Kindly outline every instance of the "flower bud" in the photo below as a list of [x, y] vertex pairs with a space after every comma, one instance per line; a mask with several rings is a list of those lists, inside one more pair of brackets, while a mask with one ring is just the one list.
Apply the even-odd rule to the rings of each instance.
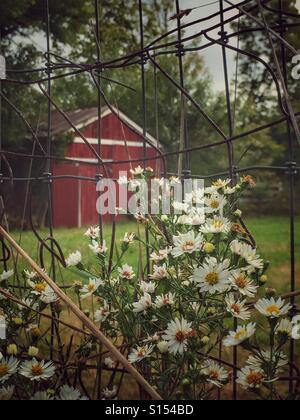
[[214, 244], [210, 243], [206, 243], [203, 248], [204, 252], [208, 254], [212, 253], [213, 251], [214, 253], [215, 248]]
[[23, 324], [23, 320], [19, 317], [16, 317], [12, 319], [13, 323], [18, 326], [21, 326]]
[[241, 217], [242, 215], [242, 211], [239, 209], [237, 209], [234, 213], [235, 216], [237, 217]]
[[271, 287], [269, 287], [265, 289], [266, 293], [266, 296], [269, 297], [275, 297], [277, 294], [277, 290]]
[[7, 350], [7, 354], [11, 356], [16, 356], [18, 353], [18, 349], [16, 345], [14, 344], [10, 344], [9, 346], [8, 344]]
[[39, 353], [39, 349], [37, 347], [31, 346], [30, 346], [28, 350], [28, 355], [31, 357], [37, 357]]
[[169, 349], [168, 344], [166, 341], [162, 341], [158, 343], [157, 346], [160, 352], [160, 353], [164, 354], [168, 353]]
[[266, 283], [268, 280], [268, 276], [266, 275], [262, 275], [260, 278], [260, 282], [262, 283]]
[[211, 339], [207, 336], [205, 336], [201, 339], [201, 343], [204, 345], [205, 345], [209, 344], [210, 340]]

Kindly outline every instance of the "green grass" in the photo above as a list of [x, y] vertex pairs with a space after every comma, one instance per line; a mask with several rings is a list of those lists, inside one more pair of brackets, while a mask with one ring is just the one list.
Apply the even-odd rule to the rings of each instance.
[[[247, 218], [245, 222], [256, 240], [260, 252], [263, 258], [270, 261], [269, 278], [269, 284], [277, 288], [280, 293], [290, 291], [290, 251], [289, 228], [289, 222], [288, 218], [280, 217], [262, 217], [260, 218]], [[55, 237], [62, 248], [66, 256], [71, 252], [75, 250], [81, 251], [84, 257], [84, 261], [90, 266], [94, 264], [94, 259], [87, 247], [88, 241], [83, 235], [86, 229], [58, 229], [55, 233]], [[38, 256], [38, 247], [37, 242], [34, 236], [31, 232], [24, 232], [22, 240], [22, 247], [36, 260]], [[300, 219], [298, 218], [296, 222], [296, 275], [297, 283], [296, 288], [300, 289], [299, 279], [300, 265]], [[137, 231], [137, 225], [132, 222], [123, 222], [118, 224], [117, 229], [117, 243], [124, 236], [125, 232]], [[125, 261], [137, 270], [139, 256], [138, 245], [136, 244], [130, 247]], [[58, 283], [63, 284], [69, 284], [78, 279], [73, 273], [68, 270], [62, 270], [62, 276], [58, 273]], [[134, 384], [126, 381], [127, 387], [122, 395], [123, 398], [137, 398], [138, 394]], [[107, 225], [104, 229], [104, 235], [109, 246], [111, 240], [111, 226]], [[232, 354], [230, 350], [225, 349], [223, 355], [224, 359], [231, 360]], [[228, 394], [228, 398], [231, 398], [231, 391], [228, 389], [224, 391], [223, 398]], [[267, 337], [262, 333], [260, 337], [265, 346]], [[41, 236], [46, 238], [48, 234], [46, 230], [41, 232]], [[287, 384], [282, 385], [283, 392], [287, 392]], [[19, 234], [14, 231], [13, 236], [18, 240]], [[20, 259], [19, 266], [20, 271], [24, 266]], [[79, 327], [78, 321], [74, 318], [72, 322]], [[245, 361], [243, 357], [239, 362], [241, 367]], [[67, 315], [69, 320], [70, 314]]]
[[[264, 258], [270, 261], [270, 267], [269, 272], [270, 282], [281, 291], [288, 291], [290, 279], [290, 252], [289, 229], [289, 219], [284, 217], [262, 217], [260, 218], [247, 218], [246, 223], [256, 240], [261, 254]], [[87, 248], [88, 241], [83, 235], [86, 229], [57, 229], [55, 233], [56, 238], [66, 256], [71, 252], [75, 250], [81, 251], [87, 264], [93, 265], [93, 257]], [[32, 232], [24, 232], [22, 239], [22, 246], [34, 259], [38, 259], [38, 244]], [[118, 224], [117, 229], [117, 243], [124, 236], [125, 232], [137, 231], [137, 225], [133, 222], [123, 222]], [[130, 247], [125, 261], [137, 270], [139, 254], [137, 244]], [[300, 221], [299, 217], [296, 221], [296, 263], [297, 273], [296, 278], [299, 279], [300, 261]], [[73, 274], [67, 270], [63, 270], [63, 275], [65, 282], [76, 280]], [[109, 245], [111, 241], [111, 226], [106, 225], [104, 229], [104, 235]], [[47, 237], [47, 230], [41, 232], [41, 237]], [[18, 240], [19, 234], [14, 231], [13, 236]], [[19, 268], [23, 268], [21, 260]], [[299, 281], [297, 287], [300, 288]]]

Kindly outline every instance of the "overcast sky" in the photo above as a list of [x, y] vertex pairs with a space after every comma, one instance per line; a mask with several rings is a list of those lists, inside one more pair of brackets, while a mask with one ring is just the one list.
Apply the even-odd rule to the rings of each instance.
[[[213, 78], [214, 83], [214, 87], [216, 90], [220, 90], [224, 89], [224, 81], [222, 68], [222, 56], [220, 52], [220, 47], [211, 47], [201, 53], [210, 72]], [[219, 9], [219, 0], [215, 3], [193, 11], [189, 16], [184, 18], [182, 22], [187, 23], [205, 16], [206, 15], [211, 15]], [[182, 9], [197, 7], [200, 5], [205, 5], [213, 2], [216, 0], [181, 0], [180, 4]], [[230, 79], [234, 78], [235, 70], [235, 63], [236, 53], [228, 51], [228, 63]], [[189, 34], [192, 34], [201, 30], [197, 24], [196, 26], [189, 29]], [[210, 36], [217, 38], [218, 36], [217, 31], [210, 33]], [[235, 11], [230, 13], [226, 14], [226, 19], [236, 13]], [[210, 21], [209, 27], [213, 24], [212, 22], [218, 23], [218, 17], [215, 21]], [[231, 0], [232, 3], [239, 3], [241, 0]], [[300, 11], [300, 0], [297, 0], [297, 5]], [[236, 47], [236, 41], [232, 43]], [[229, 27], [227, 31], [231, 31]]]

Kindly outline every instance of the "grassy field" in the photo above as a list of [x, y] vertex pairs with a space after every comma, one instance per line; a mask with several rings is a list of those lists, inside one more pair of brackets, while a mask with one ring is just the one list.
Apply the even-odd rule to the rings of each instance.
[[[261, 255], [266, 259], [270, 261], [270, 267], [269, 272], [270, 282], [282, 292], [289, 291], [290, 273], [290, 251], [289, 228], [289, 222], [288, 218], [280, 217], [264, 217], [260, 218], [250, 218], [246, 220], [247, 225], [254, 236], [257, 242]], [[83, 235], [86, 229], [58, 229], [55, 233], [56, 238], [66, 255], [75, 250], [81, 251], [87, 263], [92, 264], [93, 257], [87, 248], [87, 240]], [[37, 242], [34, 236], [31, 232], [24, 232], [22, 239], [22, 245], [27, 252], [34, 258], [38, 258], [38, 251]], [[300, 288], [300, 221], [299, 217], [296, 221], [296, 271], [297, 287]], [[125, 232], [137, 231], [137, 225], [132, 222], [121, 222], [117, 228], [117, 242], [123, 237]], [[138, 265], [138, 249], [136, 245], [131, 247], [127, 255], [127, 262], [136, 269]], [[76, 280], [72, 274], [66, 270], [62, 274], [66, 283]], [[111, 234], [111, 229], [108, 224], [103, 231], [108, 244], [110, 244]], [[15, 231], [13, 235], [18, 240], [19, 234]], [[44, 231], [41, 236], [46, 236], [48, 232]], [[20, 265], [22, 268], [22, 261]]]
[[[261, 218], [250, 218], [246, 220], [247, 225], [255, 238], [262, 257], [270, 261], [269, 278], [269, 284], [277, 288], [281, 293], [290, 291], [290, 251], [289, 228], [289, 219], [282, 217], [263, 217]], [[60, 229], [55, 231], [55, 237], [60, 244], [66, 256], [71, 252], [75, 250], [81, 251], [84, 256], [85, 262], [92, 266], [94, 258], [87, 248], [88, 241], [84, 236], [85, 229]], [[24, 232], [22, 239], [22, 245], [33, 258], [38, 258], [38, 249], [36, 240], [31, 232]], [[127, 378], [124, 387], [122, 387], [120, 399], [137, 399], [139, 394], [135, 383], [131, 378]], [[300, 218], [296, 222], [296, 272], [297, 290], [300, 286]], [[118, 224], [117, 231], [117, 242], [123, 237], [125, 232], [137, 231], [137, 224], [129, 222]], [[126, 261], [136, 269], [138, 266], [138, 247], [135, 245], [130, 247]], [[69, 284], [77, 280], [76, 276], [67, 270], [63, 270], [57, 274], [62, 277], [57, 280], [59, 284]], [[64, 312], [64, 316], [75, 325], [80, 326], [79, 321], [73, 317], [69, 312]], [[106, 225], [104, 233], [108, 244], [110, 244], [111, 234], [111, 227]], [[227, 399], [231, 399], [231, 384], [223, 391], [223, 398]], [[230, 349], [225, 349], [223, 355], [224, 360], [230, 361], [232, 357], [232, 353]], [[87, 381], [91, 384], [95, 383], [93, 374]], [[281, 386], [284, 393], [287, 392], [287, 384], [282, 384]], [[242, 367], [246, 359], [240, 357], [239, 363]], [[19, 234], [14, 231], [13, 236], [19, 240]], [[263, 343], [268, 339], [262, 335], [260, 338]], [[23, 268], [21, 259], [19, 263], [19, 269]], [[47, 235], [47, 231], [41, 233], [45, 238]], [[297, 355], [299, 352], [299, 343], [297, 347]], [[239, 393], [242, 399], [243, 393]]]

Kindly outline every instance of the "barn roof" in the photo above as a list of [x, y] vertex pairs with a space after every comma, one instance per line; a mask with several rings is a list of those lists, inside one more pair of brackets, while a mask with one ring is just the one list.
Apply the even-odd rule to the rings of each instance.
[[[94, 107], [90, 108], [79, 109], [72, 111], [65, 112], [65, 113], [74, 126], [79, 130], [88, 125], [98, 120], [98, 108]], [[61, 134], [64, 134], [73, 130], [68, 122], [57, 110], [51, 112], [51, 135], [55, 137]], [[113, 107], [114, 111], [119, 115], [122, 120], [126, 121], [131, 128], [136, 131], [141, 135], [143, 135], [143, 129], [121, 111]], [[106, 106], [101, 108], [101, 119], [113, 112]], [[146, 136], [151, 143], [156, 146], [159, 145], [158, 141], [147, 132]], [[47, 122], [45, 121], [41, 123], [41, 129], [42, 135], [46, 135]]]

